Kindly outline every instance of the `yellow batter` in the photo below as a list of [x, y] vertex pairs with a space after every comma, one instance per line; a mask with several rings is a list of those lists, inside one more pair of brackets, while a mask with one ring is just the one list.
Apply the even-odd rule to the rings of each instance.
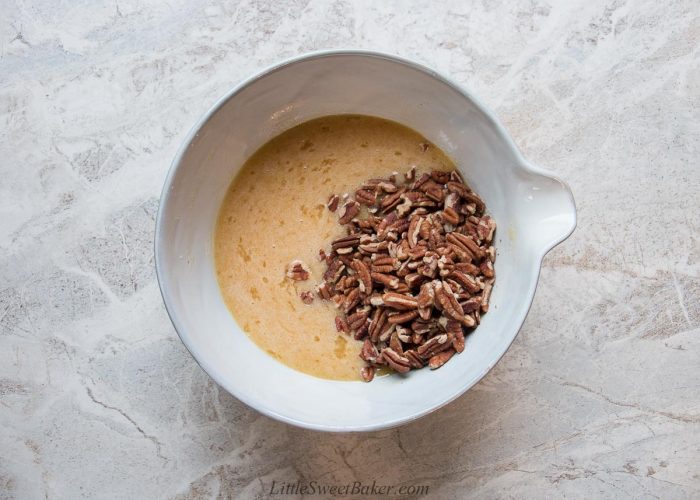
[[[316, 297], [311, 305], [304, 304], [299, 297], [300, 291], [313, 290], [322, 278], [324, 266], [318, 259], [319, 248], [329, 251], [330, 240], [345, 234], [337, 222], [337, 214], [329, 212], [325, 205], [330, 194], [351, 193], [368, 178], [387, 177], [397, 170], [402, 174], [414, 165], [421, 171], [455, 169], [454, 164], [437, 148], [416, 132], [394, 122], [367, 116], [340, 115], [320, 118], [299, 125], [274, 138], [257, 151], [245, 164], [230, 187], [220, 210], [215, 232], [215, 256], [218, 281], [225, 301], [237, 322], [253, 341], [275, 358], [293, 368], [318, 377], [341, 380], [357, 380], [363, 363], [358, 356], [361, 344], [346, 334], [337, 334], [334, 321], [337, 309]], [[309, 281], [294, 282], [285, 277], [286, 266], [296, 258], [302, 261], [312, 270]]]

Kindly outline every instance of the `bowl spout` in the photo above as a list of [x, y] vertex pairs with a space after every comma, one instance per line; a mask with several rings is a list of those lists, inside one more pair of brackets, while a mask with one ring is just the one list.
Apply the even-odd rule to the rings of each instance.
[[523, 186], [524, 192], [524, 200], [527, 205], [528, 217], [531, 221], [528, 225], [534, 233], [530, 235], [538, 250], [544, 254], [560, 243], [573, 233], [577, 223], [575, 203], [572, 192], [566, 183], [541, 170], [537, 169]]

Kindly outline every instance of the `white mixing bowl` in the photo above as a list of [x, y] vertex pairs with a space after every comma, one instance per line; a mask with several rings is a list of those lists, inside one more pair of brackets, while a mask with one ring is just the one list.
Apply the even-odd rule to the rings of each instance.
[[[484, 105], [458, 85], [419, 64], [385, 54], [352, 50], [315, 53], [287, 60], [239, 84], [213, 106], [194, 127], [173, 162], [163, 190], [156, 226], [155, 251], [157, 274], [166, 308], [180, 337], [199, 364], [218, 384], [242, 401], [265, 414], [291, 424], [326, 431], [365, 431], [392, 427], [420, 417], [453, 400], [477, 383], [501, 358], [518, 333], [533, 300], [543, 255], [571, 234], [577, 222], [573, 195], [564, 183], [526, 161], [495, 117]], [[293, 370], [268, 355], [246, 336], [223, 302], [216, 279], [212, 248], [216, 216], [229, 184], [249, 156], [270, 139], [293, 126], [320, 116], [346, 113], [372, 115], [396, 121], [421, 133], [445, 151], [455, 162], [467, 181], [485, 201], [487, 209], [497, 222], [497, 276], [490, 307], [481, 324], [468, 338], [465, 351], [437, 371], [424, 370], [378, 378], [371, 383], [324, 380]]]

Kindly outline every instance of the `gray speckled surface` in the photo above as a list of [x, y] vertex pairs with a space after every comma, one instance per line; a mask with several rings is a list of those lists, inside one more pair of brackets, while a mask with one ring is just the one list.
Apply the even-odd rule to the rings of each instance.
[[[0, 27], [0, 498], [153, 498], [264, 497], [273, 482], [315, 481], [329, 483], [429, 484], [430, 498], [521, 498], [527, 497], [690, 498], [700, 496], [700, 58], [700, 12], [695, 1], [446, 2], [246, 1], [228, 4], [175, 1], [81, 1], [61, 5], [48, 1], [3, 3]], [[528, 158], [569, 181], [578, 202], [579, 226], [573, 237], [546, 257], [533, 308], [516, 342], [495, 369], [471, 391], [444, 409], [400, 429], [363, 435], [328, 435], [292, 428], [259, 415], [216, 387], [183, 348], [165, 313], [154, 276], [152, 241], [159, 191], [171, 159], [190, 126], [219, 96], [247, 75], [285, 57], [319, 48], [356, 47], [388, 51], [422, 61], [462, 82], [496, 111]]]

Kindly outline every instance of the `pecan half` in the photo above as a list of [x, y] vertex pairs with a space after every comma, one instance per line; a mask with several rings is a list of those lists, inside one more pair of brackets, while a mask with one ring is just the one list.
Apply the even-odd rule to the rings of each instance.
[[417, 348], [417, 353], [424, 359], [428, 359], [438, 353], [451, 348], [452, 347], [450, 335], [446, 333], [439, 335], [433, 337]]
[[366, 295], [371, 295], [372, 291], [372, 280], [369, 268], [362, 260], [354, 259], [352, 263], [352, 267], [356, 272], [359, 280], [358, 285], [360, 292]]
[[370, 363], [374, 363], [379, 355], [379, 353], [376, 347], [369, 338], [365, 339], [359, 356], [365, 361]]
[[418, 312], [414, 310], [412, 311], [408, 311], [400, 313], [393, 314], [388, 316], [388, 322], [391, 324], [400, 324], [410, 322], [418, 317]]
[[383, 295], [382, 299], [385, 306], [388, 307], [399, 310], [409, 310], [416, 309], [418, 305], [417, 299], [411, 296], [393, 292], [388, 292]]
[[473, 293], [478, 293], [481, 289], [475, 279], [470, 275], [458, 270], [453, 270], [448, 276], [465, 288], [468, 292]]
[[422, 368], [424, 365], [424, 360], [420, 356], [415, 350], [404, 351], [404, 357], [409, 360], [409, 365], [410, 363], [411, 368], [418, 369]]
[[452, 345], [456, 352], [460, 353], [464, 351], [465, 345], [465, 339], [462, 327], [460, 323], [455, 320], [448, 320], [445, 328], [447, 332], [452, 334], [453, 338]]
[[356, 190], [355, 195], [355, 199], [361, 204], [370, 206], [374, 206], [377, 202], [377, 196], [376, 192], [368, 189], [362, 189]]
[[337, 251], [344, 248], [351, 248], [351, 249], [355, 247], [359, 244], [360, 240], [360, 235], [348, 235], [348, 236], [337, 239], [332, 242], [331, 245], [332, 250]]
[[443, 366], [446, 362], [450, 360], [455, 353], [455, 350], [447, 350], [432, 356], [429, 360], [428, 365], [431, 370], [437, 369]]
[[[457, 301], [448, 284], [445, 281], [435, 280], [433, 282], [433, 286], [435, 297], [435, 306], [439, 309], [453, 318], [459, 321], [459, 317], [463, 316], [463, 312], [458, 304], [454, 306]], [[451, 291], [448, 292], [447, 289]]]
[[409, 371], [411, 367], [409, 359], [396, 353], [392, 348], [387, 347], [382, 350], [383, 358], [392, 369], [399, 373], [405, 373]]

